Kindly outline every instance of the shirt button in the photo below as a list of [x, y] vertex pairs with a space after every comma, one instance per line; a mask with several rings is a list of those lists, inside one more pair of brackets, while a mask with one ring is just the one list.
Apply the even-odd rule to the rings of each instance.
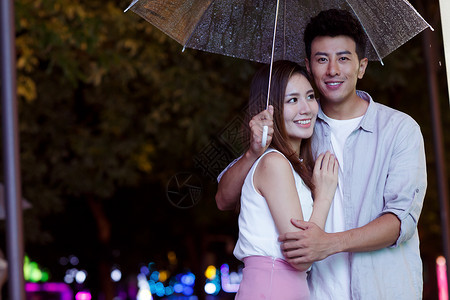
[[419, 193], [419, 189], [416, 189], [415, 192], [418, 193]]

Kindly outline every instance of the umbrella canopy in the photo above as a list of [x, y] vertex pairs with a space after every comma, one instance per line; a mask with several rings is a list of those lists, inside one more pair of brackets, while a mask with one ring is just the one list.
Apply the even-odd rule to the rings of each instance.
[[[225, 1], [203, 0], [136, 0], [128, 7], [133, 11], [171, 37], [185, 47], [263, 63], [270, 63], [277, 1], [269, 0], [241, 0]], [[303, 37], [303, 31], [310, 18], [317, 15], [320, 11], [333, 8], [348, 10], [359, 20], [368, 37], [366, 56], [370, 60], [381, 60], [386, 56], [426, 28], [431, 27], [406, 0], [279, 0], [278, 22], [275, 39], [274, 60], [286, 59], [303, 64], [305, 56]]]

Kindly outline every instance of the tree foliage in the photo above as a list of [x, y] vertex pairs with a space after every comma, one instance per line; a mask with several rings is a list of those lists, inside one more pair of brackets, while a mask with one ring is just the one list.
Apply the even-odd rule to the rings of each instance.
[[16, 36], [18, 76], [18, 93], [20, 97], [20, 111], [21, 157], [24, 194], [42, 214], [57, 210], [67, 196], [83, 198], [87, 194], [99, 199], [109, 199], [119, 187], [137, 184], [143, 176], [159, 177], [162, 165], [169, 169], [177, 167], [187, 154], [199, 150], [230, 116], [231, 111], [239, 109], [246, 97], [242, 82], [247, 80], [252, 68], [250, 63], [189, 50], [181, 53], [181, 46], [131, 12], [123, 13], [126, 2], [115, 3], [111, 1], [35, 1], [21, 0], [16, 3]]
[[[34, 206], [25, 212], [26, 237], [28, 245], [51, 244], [61, 226], [70, 226], [62, 220], [57, 224], [46, 224], [55, 214], [70, 215], [69, 206], [70, 201], [86, 202], [91, 211], [79, 216], [79, 220], [89, 218], [95, 222], [83, 221], [97, 227], [101, 247], [109, 256], [111, 251], [111, 230], [115, 228], [108, 211], [108, 203], [123, 189], [138, 188], [143, 184], [158, 186], [158, 190], [149, 192], [161, 196], [168, 178], [180, 170], [193, 168], [193, 158], [245, 103], [248, 79], [255, 65], [248, 62], [192, 50], [181, 51], [181, 46], [132, 12], [123, 13], [129, 3], [125, 1], [49, 0], [43, 1], [15, 0], [19, 110], [22, 184], [24, 197]], [[159, 202], [153, 202], [153, 211], [158, 210]], [[55, 240], [59, 245], [65, 241]]]

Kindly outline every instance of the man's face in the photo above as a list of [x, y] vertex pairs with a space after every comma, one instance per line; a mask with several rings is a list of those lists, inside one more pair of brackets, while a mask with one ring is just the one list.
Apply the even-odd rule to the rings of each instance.
[[342, 103], [356, 96], [356, 84], [358, 79], [362, 79], [367, 65], [367, 58], [359, 60], [356, 51], [356, 45], [353, 39], [347, 36], [338, 36], [334, 37], [324, 36], [318, 36], [312, 41], [311, 48], [311, 55], [310, 60], [306, 59], [306, 65], [308, 70], [312, 75], [317, 88], [320, 94], [320, 100], [337, 104]]

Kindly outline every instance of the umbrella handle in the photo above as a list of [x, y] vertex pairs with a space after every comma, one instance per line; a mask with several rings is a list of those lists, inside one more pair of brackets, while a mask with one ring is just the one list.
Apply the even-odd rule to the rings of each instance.
[[263, 126], [263, 132], [261, 145], [264, 149], [266, 147], [268, 132], [268, 126], [264, 125], [266, 126]]

